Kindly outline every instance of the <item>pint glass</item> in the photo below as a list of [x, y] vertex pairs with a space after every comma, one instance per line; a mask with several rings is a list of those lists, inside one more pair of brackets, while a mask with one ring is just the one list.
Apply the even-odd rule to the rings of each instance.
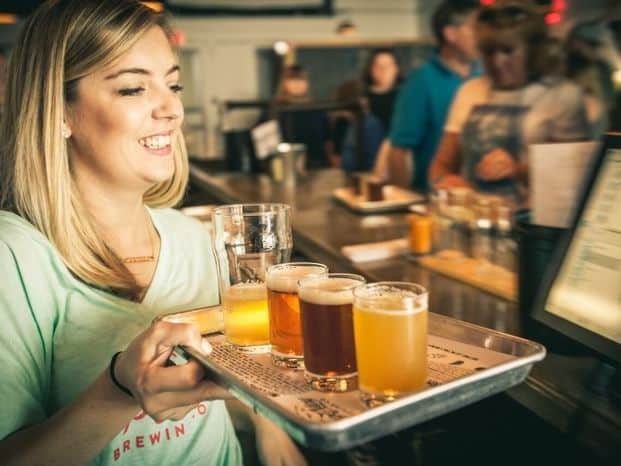
[[269, 313], [271, 350], [273, 363], [277, 366], [297, 369], [302, 367], [303, 359], [303, 348], [300, 317], [300, 309], [297, 289], [299, 279], [312, 274], [327, 274], [328, 268], [322, 264], [306, 262], [276, 264], [269, 268], [267, 273], [268, 307]]
[[428, 295], [426, 289], [417, 284], [401, 282], [380, 282], [359, 287], [354, 290], [354, 305], [353, 310], [355, 345], [359, 387], [364, 401], [370, 403], [387, 401], [418, 390], [425, 385], [427, 374], [427, 345]]
[[214, 209], [215, 250], [219, 272], [219, 282], [224, 314], [224, 331], [227, 341], [237, 346], [240, 350], [252, 352], [262, 352], [269, 351], [269, 324], [265, 276], [267, 270], [271, 265], [289, 261], [292, 245], [290, 207], [283, 204], [248, 204], [223, 206]]
[[298, 291], [300, 302], [304, 354], [305, 376], [314, 389], [322, 391], [346, 391], [352, 388], [356, 372], [356, 368], [352, 316], [353, 289], [365, 283], [365, 279], [360, 275], [331, 273], [321, 276], [310, 276], [300, 280]]

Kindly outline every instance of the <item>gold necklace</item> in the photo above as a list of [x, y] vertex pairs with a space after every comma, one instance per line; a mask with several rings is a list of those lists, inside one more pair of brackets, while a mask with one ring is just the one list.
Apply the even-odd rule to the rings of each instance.
[[[143, 263], [147, 262], [151, 262], [155, 261], [155, 250], [152, 237], [151, 230], [149, 227], [149, 223], [150, 223], [148, 218], [146, 218], [147, 222], [147, 232], [149, 239], [151, 250], [151, 255], [136, 256], [132, 256], [123, 258], [122, 261], [125, 264]], [[145, 208], [145, 216], [147, 215]]]

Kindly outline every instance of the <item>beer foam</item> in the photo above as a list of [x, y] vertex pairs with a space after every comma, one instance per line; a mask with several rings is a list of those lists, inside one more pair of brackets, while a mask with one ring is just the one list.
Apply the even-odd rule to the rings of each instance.
[[290, 266], [292, 267], [281, 268], [270, 272], [267, 277], [267, 287], [271, 290], [286, 293], [297, 293], [298, 281], [302, 278], [308, 275], [322, 273], [326, 269], [316, 266], [300, 266], [302, 267]]
[[226, 299], [235, 300], [246, 300], [250, 301], [266, 299], [267, 292], [265, 283], [257, 282], [252, 283], [241, 283], [231, 286], [225, 293]]
[[338, 305], [351, 304], [353, 301], [353, 288], [361, 284], [358, 280], [347, 278], [334, 278], [320, 281], [308, 287], [304, 287], [299, 290], [299, 298], [305, 302], [322, 305]]
[[361, 312], [369, 313], [378, 314], [389, 316], [398, 316], [411, 315], [427, 311], [428, 310], [426, 305], [420, 305], [416, 307], [409, 309], [398, 308], [390, 307], [379, 308], [374, 305], [372, 307], [367, 304], [360, 306], [354, 306], [354, 308]]
[[[354, 306], [361, 311], [393, 316], [414, 314], [428, 310], [428, 303], [426, 297], [422, 297], [408, 292], [399, 290], [403, 292], [397, 294], [382, 296], [374, 296], [370, 298], [365, 298], [363, 302]], [[406, 297], [406, 302], [403, 301]]]

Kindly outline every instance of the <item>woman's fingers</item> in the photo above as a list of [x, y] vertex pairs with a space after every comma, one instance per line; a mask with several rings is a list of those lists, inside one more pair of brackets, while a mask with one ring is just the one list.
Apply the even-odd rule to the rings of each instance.
[[205, 375], [205, 371], [202, 365], [196, 361], [192, 359], [185, 364], [178, 366], [164, 366], [154, 365], [148, 369], [142, 379], [141, 390], [146, 393], [152, 394], [161, 392], [172, 391], [183, 391], [195, 388], [203, 379]]
[[158, 321], [133, 340], [127, 348], [116, 360], [115, 374], [120, 383], [129, 389], [147, 413], [157, 419], [165, 419], [184, 414], [199, 402], [214, 399], [224, 399], [232, 397], [227, 390], [204, 378], [205, 372], [200, 363], [192, 359], [185, 364], [178, 366], [168, 366], [167, 361], [173, 348], [178, 345], [190, 347], [207, 354], [211, 351], [211, 347], [201, 336], [197, 327], [191, 324], [175, 323]]
[[203, 340], [201, 335], [197, 326], [193, 324], [179, 323], [175, 323], [163, 321], [156, 321], [150, 328], [143, 344], [143, 350], [147, 353], [151, 353], [159, 355], [169, 349], [175, 346], [182, 345], [192, 347], [202, 352]]
[[165, 382], [162, 370], [164, 369], [173, 347], [177, 345], [183, 345], [190, 346], [202, 352], [206, 349], [199, 331], [195, 325], [160, 321], [155, 323], [134, 339], [118, 357], [114, 368], [116, 379], [133, 393], [140, 394], [139, 398], [144, 398], [146, 390], [155, 393], [161, 391], [191, 388], [197, 384], [203, 377], [203, 373], [198, 363], [194, 362], [183, 369], [170, 371], [169, 381]]

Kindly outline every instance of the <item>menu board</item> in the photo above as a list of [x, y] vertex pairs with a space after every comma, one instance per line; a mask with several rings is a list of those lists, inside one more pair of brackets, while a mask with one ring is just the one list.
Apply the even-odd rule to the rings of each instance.
[[545, 309], [548, 312], [617, 343], [621, 343], [621, 149], [609, 149], [606, 153], [591, 191], [578, 222], [571, 242], [549, 294]]

